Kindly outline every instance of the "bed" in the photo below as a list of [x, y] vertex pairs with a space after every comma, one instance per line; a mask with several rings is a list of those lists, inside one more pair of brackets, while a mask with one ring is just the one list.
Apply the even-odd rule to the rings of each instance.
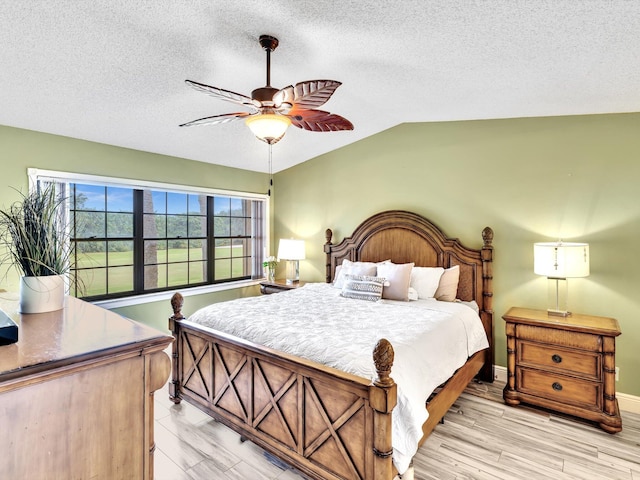
[[[392, 480], [398, 472], [392, 457], [396, 448], [392, 445], [393, 417], [397, 418], [398, 388], [391, 372], [395, 354], [393, 345], [383, 337], [371, 343], [373, 376], [359, 375], [252, 341], [184, 318], [181, 312], [183, 299], [179, 293], [172, 298], [173, 315], [168, 322], [174, 336], [172, 380], [169, 387], [171, 399], [177, 403], [185, 399], [310, 478], [338, 480], [343, 479]], [[482, 233], [482, 248], [466, 248], [456, 239], [448, 239], [432, 222], [414, 213], [394, 210], [377, 214], [362, 222], [350, 236], [334, 245], [332, 230], [327, 230], [324, 251], [326, 255], [326, 284], [333, 283], [337, 268], [346, 260], [353, 262], [392, 262], [397, 265], [411, 263], [418, 267], [457, 267], [459, 274], [456, 298], [464, 302], [474, 302], [489, 346], [474, 353], [425, 400], [428, 417], [422, 425], [419, 445], [427, 437], [470, 381], [476, 376], [485, 381], [493, 381], [492, 242], [494, 233], [487, 226]], [[306, 285], [298, 295], [310, 295]], [[317, 290], [331, 290], [317, 284]], [[289, 293], [271, 295], [272, 299]]]

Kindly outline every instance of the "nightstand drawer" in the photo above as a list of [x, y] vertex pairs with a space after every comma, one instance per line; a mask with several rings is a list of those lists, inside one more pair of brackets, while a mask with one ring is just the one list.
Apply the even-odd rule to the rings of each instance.
[[516, 336], [518, 339], [529, 340], [549, 344], [581, 349], [596, 352], [600, 352], [602, 348], [602, 341], [600, 336], [591, 334], [565, 330], [527, 325], [517, 325], [516, 330]]
[[600, 381], [602, 369], [601, 364], [601, 355], [597, 353], [569, 350], [553, 346], [536, 344], [524, 341], [519, 341], [516, 361], [518, 366], [527, 366], [538, 367], [550, 370], [554, 370], [560, 373], [573, 374], [583, 377], [590, 380]]
[[518, 391], [532, 395], [579, 407], [598, 410], [602, 409], [601, 400], [603, 396], [602, 391], [602, 387], [600, 383], [568, 377], [544, 371], [533, 370], [525, 368], [517, 369], [517, 377]]

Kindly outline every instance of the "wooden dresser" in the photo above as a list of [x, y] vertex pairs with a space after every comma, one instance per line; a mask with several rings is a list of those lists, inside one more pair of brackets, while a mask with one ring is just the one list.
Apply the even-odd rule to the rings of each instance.
[[567, 317], [549, 316], [546, 311], [513, 307], [503, 317], [506, 323], [508, 380], [502, 396], [508, 405], [516, 405], [522, 402], [539, 406], [579, 417], [599, 423], [600, 427], [611, 434], [621, 431], [622, 424], [615, 393], [615, 337], [621, 334], [617, 320], [612, 318], [573, 314]]
[[170, 372], [170, 359], [163, 351], [172, 341], [171, 336], [70, 296], [63, 310], [48, 313], [23, 315], [16, 313], [17, 302], [0, 301], [0, 306], [19, 326], [19, 339], [17, 343], [0, 347], [0, 479], [92, 479], [96, 480], [137, 479], [151, 480], [153, 476], [153, 392], [165, 384]]

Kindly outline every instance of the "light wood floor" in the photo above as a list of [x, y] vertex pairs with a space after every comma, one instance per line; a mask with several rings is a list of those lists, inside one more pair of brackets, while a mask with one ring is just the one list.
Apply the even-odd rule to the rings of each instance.
[[[414, 458], [415, 479], [507, 479], [511, 480], [566, 479], [605, 480], [619, 479], [640, 480], [640, 415], [622, 411], [623, 431], [611, 436], [593, 425], [568, 417], [525, 406], [509, 407], [503, 404], [501, 395], [504, 384], [471, 384], [445, 417], [445, 423], [438, 426]], [[185, 402], [173, 406], [165, 389], [155, 393], [155, 408], [156, 424], [155, 479], [160, 480], [204, 479], [209, 480], [299, 480], [304, 478], [289, 470], [283, 470], [266, 459], [261, 449], [249, 442], [240, 443], [238, 435]]]

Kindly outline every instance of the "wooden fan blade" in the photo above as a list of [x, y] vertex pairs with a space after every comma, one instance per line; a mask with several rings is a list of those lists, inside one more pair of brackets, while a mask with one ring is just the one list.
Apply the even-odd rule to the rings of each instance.
[[273, 98], [276, 109], [281, 105], [292, 105], [296, 108], [306, 110], [318, 107], [326, 103], [335, 91], [341, 84], [341, 82], [332, 80], [314, 80], [297, 83], [295, 86], [289, 86], [282, 89], [275, 94]]
[[251, 98], [242, 94], [196, 82], [189, 80], [185, 80], [185, 83], [196, 90], [207, 94], [216, 98], [251, 107], [260, 108], [261, 106], [260, 102], [255, 101]]
[[295, 108], [286, 116], [290, 118], [293, 125], [299, 128], [311, 131], [322, 132], [348, 130], [353, 130], [353, 124], [345, 118], [339, 115], [324, 111], [311, 109], [307, 110], [303, 110]]
[[179, 125], [181, 127], [189, 126], [212, 125], [228, 123], [248, 116], [253, 115], [253, 113], [243, 112], [237, 112], [235, 113], [231, 113], [206, 117], [196, 120]]

